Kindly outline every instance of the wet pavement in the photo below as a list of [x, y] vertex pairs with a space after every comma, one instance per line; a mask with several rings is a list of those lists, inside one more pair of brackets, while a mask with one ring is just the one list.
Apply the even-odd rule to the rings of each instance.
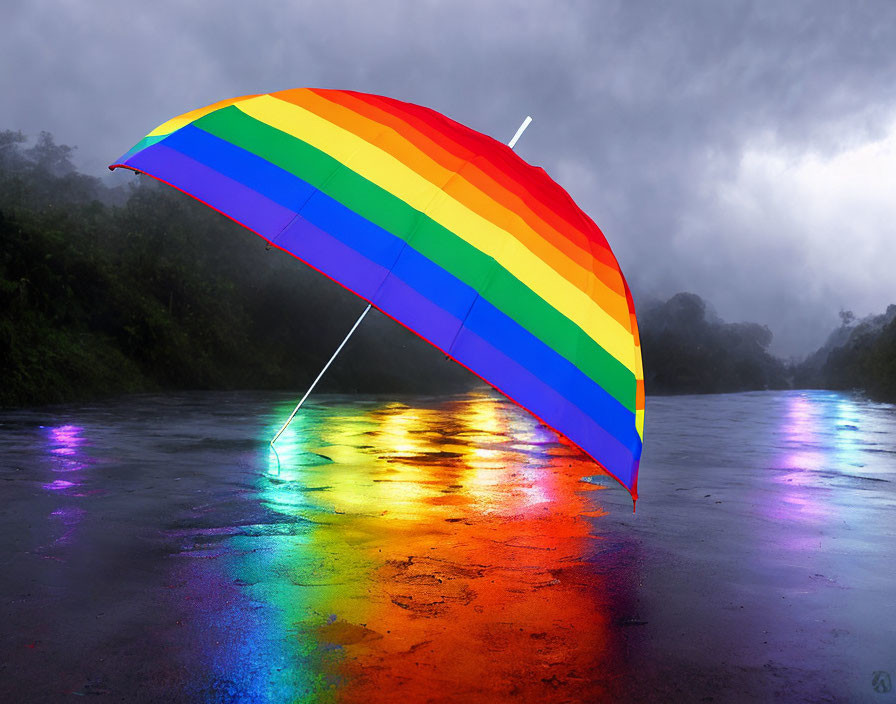
[[887, 701], [885, 672], [896, 678], [896, 408], [830, 392], [781, 392], [648, 399], [646, 442], [636, 515], [626, 491], [528, 414], [491, 392], [440, 399], [318, 396], [298, 417], [272, 453], [266, 443], [291, 408], [291, 397], [273, 394], [190, 394], [130, 397], [101, 403], [0, 412], [0, 701], [77, 701], [80, 695], [127, 702], [294, 702]]

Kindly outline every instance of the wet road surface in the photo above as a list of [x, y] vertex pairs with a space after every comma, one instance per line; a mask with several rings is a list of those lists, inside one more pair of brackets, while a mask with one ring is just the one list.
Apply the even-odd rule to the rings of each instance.
[[266, 443], [291, 408], [291, 397], [267, 394], [191, 394], [131, 397], [99, 403], [0, 413], [0, 701], [136, 701], [232, 702], [763, 701], [886, 701], [877, 671], [896, 677], [896, 408], [829, 392], [783, 392], [649, 399], [637, 514], [625, 490], [526, 413], [494, 394], [484, 392], [444, 399], [319, 396], [301, 412], [272, 453]]

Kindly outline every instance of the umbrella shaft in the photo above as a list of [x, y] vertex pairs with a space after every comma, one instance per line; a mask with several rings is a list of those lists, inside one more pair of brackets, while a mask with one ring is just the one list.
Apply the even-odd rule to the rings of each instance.
[[508, 145], [512, 150], [516, 143], [528, 126], [532, 121], [531, 116], [527, 116], [523, 122], [520, 126], [515, 134], [508, 144]]
[[335, 351], [329, 360], [312, 383], [294, 409], [289, 417], [271, 441], [272, 447], [289, 425], [295, 416], [324, 374], [341, 351], [372, 307], [369, 303]]
[[[368, 305], [350, 330], [342, 342], [333, 354], [296, 406], [289, 417], [271, 441], [271, 447], [276, 442], [286, 429], [324, 374], [335, 359], [371, 308], [371, 304]], [[520, 137], [533, 119], [528, 115], [508, 144], [511, 149], [513, 148]]]

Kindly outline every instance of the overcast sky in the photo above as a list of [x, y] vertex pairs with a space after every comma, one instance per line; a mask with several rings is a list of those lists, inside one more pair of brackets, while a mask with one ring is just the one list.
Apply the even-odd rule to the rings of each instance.
[[705, 297], [727, 321], [752, 320], [770, 325], [777, 354], [803, 354], [818, 346], [846, 308], [861, 316], [881, 311], [896, 298], [896, 2], [845, 1], [567, 2], [410, 1], [406, 2], [282, 2], [69, 0], [6, 0], [0, 34], [0, 129], [50, 130], [59, 142], [75, 145], [80, 168], [96, 174], [158, 124], [179, 113], [226, 97], [304, 86], [343, 88], [372, 92], [429, 106], [505, 142], [528, 113], [535, 120], [516, 148], [523, 157], [546, 168], [604, 230], [638, 299], [688, 290]]

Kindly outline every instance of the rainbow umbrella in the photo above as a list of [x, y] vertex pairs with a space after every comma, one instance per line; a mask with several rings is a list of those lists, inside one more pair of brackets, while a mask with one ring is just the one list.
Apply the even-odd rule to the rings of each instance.
[[627, 283], [601, 230], [544, 171], [525, 162], [511, 148], [432, 110], [381, 96], [339, 90], [299, 89], [229, 99], [174, 117], [151, 132], [109, 168], [123, 167], [154, 177], [203, 202], [357, 294], [375, 308], [410, 329], [580, 447], [636, 497], [644, 418], [643, 373], [635, 310]]

